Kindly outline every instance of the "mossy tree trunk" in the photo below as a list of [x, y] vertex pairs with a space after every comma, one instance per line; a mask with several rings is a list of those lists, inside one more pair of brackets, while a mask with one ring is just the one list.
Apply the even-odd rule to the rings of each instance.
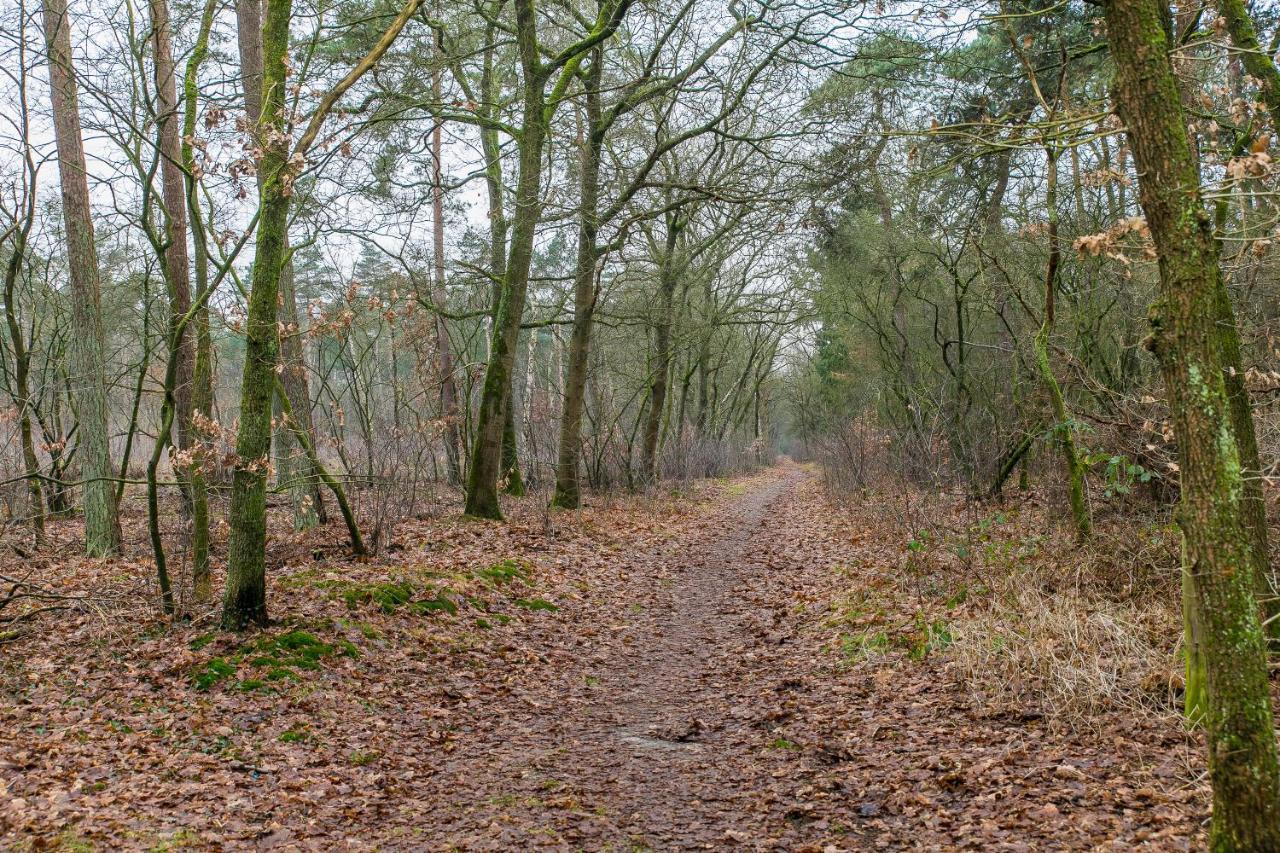
[[65, 0], [44, 0], [43, 13], [53, 113], [70, 278], [72, 334], [68, 345], [71, 393], [77, 417], [77, 442], [83, 485], [86, 554], [97, 557], [118, 553], [120, 539], [113, 469], [110, 459], [108, 413], [105, 371], [105, 336], [101, 312], [99, 271], [91, 214], [86, 167], [70, 41], [70, 27]]
[[1209, 845], [1215, 850], [1280, 850], [1280, 781], [1262, 626], [1253, 590], [1258, 545], [1248, 518], [1247, 471], [1241, 457], [1226, 378], [1234, 324], [1220, 324], [1222, 280], [1218, 244], [1199, 190], [1199, 172], [1169, 55], [1166, 6], [1154, 0], [1107, 0], [1104, 7], [1116, 75], [1116, 103], [1126, 125], [1139, 179], [1140, 199], [1159, 258], [1160, 294], [1151, 314], [1151, 347], [1161, 363], [1180, 457], [1182, 495], [1177, 519], [1184, 535], [1189, 622], [1199, 625], [1204, 684], [1203, 712], [1214, 801]]
[[601, 121], [601, 100], [600, 85], [603, 68], [603, 52], [597, 48], [584, 79], [584, 100], [587, 134], [581, 146], [579, 169], [579, 207], [578, 242], [574, 282], [574, 322], [570, 340], [557, 460], [555, 488], [552, 505], [570, 510], [580, 506], [579, 460], [581, 449], [581, 425], [584, 412], [590, 343], [597, 300], [597, 262], [600, 255], [597, 243], [599, 224], [599, 176], [605, 129]]
[[[289, 241], [287, 224], [283, 238], [285, 262], [279, 283], [278, 320], [284, 330], [280, 345], [280, 356], [284, 366], [281, 374], [282, 386], [289, 399], [298, 426], [305, 431], [314, 444], [315, 433]], [[273, 437], [278, 482], [284, 483], [292, 504], [295, 530], [309, 529], [324, 520], [324, 507], [319, 474], [309, 462], [293, 430], [281, 425]], [[236, 9], [240, 71], [247, 119], [251, 128], [258, 125], [262, 107], [263, 56], [262, 0], [237, 0]], [[273, 411], [279, 416], [284, 409], [276, 400]], [[260, 169], [257, 175], [260, 190], [264, 176]]]
[[223, 628], [237, 630], [267, 622], [265, 563], [266, 511], [266, 481], [270, 466], [272, 406], [279, 349], [277, 311], [280, 277], [287, 253], [286, 236], [292, 177], [284, 115], [291, 0], [266, 0], [262, 26], [261, 102], [255, 133], [263, 152], [259, 168], [259, 218], [247, 316], [240, 410], [229, 517], [228, 567], [222, 619]]
[[[535, 234], [541, 215], [542, 155], [552, 119], [588, 52], [615, 32], [632, 0], [616, 0], [603, 4], [589, 34], [544, 61], [537, 34], [537, 12], [535, 0], [515, 0], [516, 38], [521, 67], [521, 121], [518, 137], [518, 173], [510, 242], [503, 270], [490, 346], [490, 355], [481, 392], [468, 479], [465, 512], [478, 517], [497, 519], [502, 517], [497, 491], [509, 454], [513, 450], [514, 430], [506, 428], [511, 408], [511, 386], [517, 343], [526, 299]], [[513, 489], [512, 472], [507, 468], [508, 490]]]
[[[320, 101], [297, 142], [292, 144], [285, 114], [291, 0], [267, 0], [262, 28], [262, 69], [259, 119], [254, 129], [261, 150], [257, 242], [248, 302], [239, 427], [229, 515], [230, 535], [222, 627], [234, 630], [267, 622], [265, 586], [266, 482], [270, 468], [272, 406], [277, 390], [276, 368], [279, 360], [278, 301], [283, 271], [289, 260], [287, 225], [293, 183], [324, 122], [340, 98], [379, 61], [420, 6], [421, 0], [409, 0], [372, 48]], [[319, 468], [313, 447], [300, 430], [297, 434], [304, 449], [312, 453], [312, 467]], [[356, 528], [352, 546], [360, 554], [364, 549]], [[344, 510], [345, 518], [354, 529], [354, 517]], [[297, 426], [291, 412], [287, 416]]]
[[[1267, 547], [1267, 525], [1261, 463], [1248, 392], [1244, 382], [1244, 372], [1237, 333], [1225, 336], [1224, 360], [1234, 369], [1227, 372], [1226, 380], [1242, 463], [1247, 473], [1246, 486], [1249, 525], [1254, 537], [1258, 594], [1262, 602], [1268, 636], [1274, 648], [1280, 641], [1280, 581], [1270, 563]], [[1265, 51], [1259, 43], [1254, 25], [1242, 0], [1220, 0], [1217, 7], [1226, 22], [1229, 35], [1248, 74], [1258, 81], [1275, 129], [1280, 133], [1280, 72], [1273, 59], [1275, 47]], [[1235, 328], [1234, 314], [1224, 281], [1219, 293], [1219, 321]]]
[[[181, 152], [185, 185], [185, 201], [192, 229], [192, 246], [194, 251], [195, 313], [192, 323], [194, 342], [194, 357], [191, 398], [194, 447], [200, 447], [195, 440], [195, 416], [212, 419], [213, 391], [213, 354], [207, 303], [209, 296], [209, 261], [199, 194], [194, 145], [198, 107], [198, 72], [207, 55], [214, 15], [217, 9], [216, 0], [207, 0], [203, 12], [197, 38], [187, 62], [183, 79], [184, 114]], [[208, 490], [203, 470], [204, 458], [197, 452], [190, 470], [193, 527], [191, 540], [193, 593], [197, 601], [207, 600], [212, 594], [209, 559], [210, 540]]]
[[645, 425], [642, 437], [641, 476], [649, 484], [657, 481], [657, 455], [663, 416], [665, 411], [672, 352], [671, 340], [674, 310], [674, 295], [678, 279], [677, 256], [679, 237], [686, 223], [679, 211], [667, 215], [665, 246], [660, 260], [658, 314], [654, 327], [653, 357], [649, 369], [649, 389]]

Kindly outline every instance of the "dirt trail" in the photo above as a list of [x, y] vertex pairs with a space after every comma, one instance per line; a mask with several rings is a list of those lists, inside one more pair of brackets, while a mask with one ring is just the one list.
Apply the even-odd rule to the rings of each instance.
[[829, 505], [809, 471], [788, 463], [733, 486], [704, 517], [659, 546], [612, 561], [584, 584], [583, 598], [558, 614], [556, 643], [541, 642], [542, 665], [511, 675], [503, 692], [465, 695], [456, 710], [458, 748], [444, 760], [396, 823], [425, 827], [429, 844], [465, 849], [842, 851], [873, 849], [982, 850], [1190, 849], [1199, 836], [1204, 793], [1188, 780], [1189, 739], [1158, 719], [1099, 721], [1097, 730], [1052, 728], [1040, 713], [994, 708], [949, 672], [946, 654], [914, 657], [901, 651], [852, 657], [840, 645], [854, 618], [871, 618], [891, 631], [911, 631], [917, 603], [902, 601], [900, 547], [850, 512]]
[[625, 617], [619, 622], [616, 608], [585, 609], [574, 616], [571, 664], [518, 691], [519, 708], [470, 708], [473, 729], [431, 785], [436, 790], [490, 791], [487, 802], [455, 802], [451, 821], [432, 830], [467, 847], [537, 843], [597, 846], [611, 841], [627, 849], [668, 849], [730, 844], [758, 836], [752, 826], [768, 815], [752, 812], [767, 791], [753, 790], [761, 736], [750, 703], [759, 687], [744, 670], [759, 659], [748, 647], [782, 641], [777, 609], [765, 609], [748, 594], [761, 573], [768, 571], [770, 550], [756, 540], [768, 536], [781, 499], [808, 477], [791, 465], [722, 505], [691, 534], [677, 539], [659, 553], [632, 555], [618, 573], [620, 585], [611, 590]]
[[[1052, 725], [1036, 701], [994, 703], [954, 668], [953, 648], [921, 649], [922, 612], [963, 633], [967, 610], [988, 606], [980, 599], [949, 610], [959, 578], [931, 577], [932, 594], [907, 572], [902, 538], [873, 501], [833, 507], [809, 470], [784, 463], [752, 477], [695, 485], [668, 505], [632, 497], [549, 519], [533, 501], [512, 502], [509, 522], [492, 524], [451, 516], [403, 529], [399, 551], [370, 564], [315, 559], [317, 540], [300, 542], [273, 567], [271, 595], [282, 622], [253, 637], [213, 633], [214, 610], [188, 626], [138, 625], [135, 610], [77, 614], [32, 637], [0, 667], [0, 848], [61, 845], [78, 849], [523, 850], [749, 850], [806, 853], [870, 849], [983, 850], [1187, 850], [1199, 842], [1207, 805], [1196, 743], [1171, 716], [1108, 711], [1075, 728]], [[315, 632], [331, 651], [315, 664], [271, 682], [262, 654], [286, 634]], [[412, 584], [427, 610], [365, 599], [395, 580]], [[107, 561], [102, 584], [127, 576]], [[79, 583], [85, 565], [57, 563]]]

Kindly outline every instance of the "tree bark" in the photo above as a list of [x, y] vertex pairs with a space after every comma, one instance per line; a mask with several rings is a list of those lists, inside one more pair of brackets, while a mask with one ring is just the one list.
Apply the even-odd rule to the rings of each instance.
[[1037, 367], [1049, 393], [1054, 419], [1053, 433], [1062, 455], [1068, 479], [1068, 497], [1077, 536], [1082, 541], [1091, 534], [1091, 521], [1085, 501], [1084, 488], [1085, 469], [1075, 442], [1072, 423], [1061, 387], [1053, 371], [1049, 354], [1049, 340], [1054, 326], [1057, 283], [1061, 252], [1059, 237], [1057, 205], [1057, 151], [1047, 147], [1048, 174], [1046, 196], [1049, 248], [1045, 285], [1044, 317], [1034, 340], [1034, 349]]
[[[262, 29], [262, 56], [259, 116], [255, 131], [263, 152], [259, 167], [259, 219], [246, 326], [246, 346], [229, 520], [228, 568], [222, 620], [223, 627], [232, 631], [267, 623], [265, 563], [266, 519], [266, 480], [270, 465], [272, 407], [280, 343], [277, 322], [280, 280], [287, 254], [286, 236], [292, 177], [288, 161], [288, 138], [285, 132], [284, 113], [291, 0], [267, 0]], [[239, 6], [254, 4], [255, 0], [242, 0]]]
[[642, 443], [641, 469], [644, 479], [651, 483], [657, 480], [657, 452], [666, 400], [672, 354], [671, 347], [675, 288], [678, 282], [677, 263], [677, 245], [684, 221], [677, 213], [668, 219], [665, 251], [660, 261], [659, 300], [658, 316], [654, 330], [654, 353], [650, 368], [650, 383], [647, 411]]
[[99, 269], [92, 222], [85, 160], [70, 42], [70, 29], [65, 0], [43, 0], [43, 14], [48, 55], [51, 92], [70, 277], [73, 333], [69, 344], [71, 388], [76, 410], [80, 464], [84, 484], [85, 542], [87, 555], [98, 557], [112, 555], [119, 551], [120, 535], [113, 479], [115, 475], [110, 458], [108, 413], [105, 371], [105, 338], [101, 310]]
[[[284, 368], [281, 374], [281, 384], [289, 398], [295, 421], [315, 443], [315, 431], [301, 333], [293, 267], [287, 224], [283, 233], [285, 266], [280, 275], [278, 319], [285, 332], [280, 341], [280, 355]], [[282, 427], [274, 433], [277, 480], [287, 483], [294, 514], [294, 528], [300, 530], [307, 529], [324, 520], [324, 507], [320, 476], [308, 460], [293, 431]], [[236, 0], [236, 10], [241, 76], [247, 119], [250, 127], [259, 127], [262, 106], [263, 88], [263, 47], [262, 0]], [[260, 191], [265, 177], [260, 167], [256, 176]], [[275, 400], [272, 410], [279, 416], [284, 408]]]
[[1198, 166], [1188, 135], [1177, 82], [1168, 54], [1167, 8], [1154, 0], [1106, 0], [1104, 8], [1116, 73], [1116, 102], [1126, 126], [1139, 178], [1140, 199], [1158, 255], [1160, 278], [1159, 301], [1152, 307], [1150, 347], [1159, 359], [1166, 386], [1181, 468], [1181, 502], [1177, 518], [1184, 537], [1189, 619], [1200, 627], [1204, 682], [1204, 719], [1214, 803], [1209, 845], [1216, 850], [1280, 850], [1280, 780], [1262, 628], [1254, 594], [1257, 543], [1248, 519], [1247, 470], [1241, 456], [1227, 382], [1226, 352], [1239, 347], [1234, 323], [1221, 323], [1223, 282], [1214, 228], [1200, 196]]
[[575, 509], [581, 505], [581, 488], [579, 476], [582, 419], [584, 415], [590, 343], [598, 294], [596, 286], [598, 251], [599, 168], [605, 130], [601, 127], [601, 103], [602, 51], [596, 50], [584, 84], [587, 137], [583, 142], [580, 159], [580, 177], [579, 228], [574, 284], [574, 320], [570, 338], [569, 355], [557, 457], [556, 484], [552, 504], [557, 507]]
[[[1280, 580], [1272, 568], [1267, 547], [1267, 525], [1265, 497], [1263, 493], [1260, 457], [1237, 335], [1231, 335], [1225, 342], [1224, 359], [1233, 370], [1227, 372], [1226, 381], [1241, 459], [1246, 471], [1246, 489], [1248, 520], [1254, 539], [1257, 590], [1266, 620], [1265, 628], [1273, 648], [1280, 643]], [[1218, 9], [1226, 20], [1228, 32], [1247, 72], [1258, 81], [1275, 129], [1280, 130], [1280, 73], [1273, 59], [1273, 52], [1264, 51], [1258, 41], [1253, 23], [1242, 0], [1220, 0]], [[1219, 294], [1219, 321], [1235, 328], [1230, 296], [1224, 282]]]
[[[195, 44], [186, 66], [183, 83], [184, 101], [183, 137], [181, 150], [185, 185], [185, 200], [191, 225], [194, 259], [196, 314], [191, 325], [194, 339], [194, 357], [191, 399], [193, 426], [196, 415], [211, 419], [213, 400], [213, 352], [209, 321], [208, 301], [209, 276], [207, 246], [200, 202], [194, 144], [198, 106], [197, 72], [207, 56], [210, 35], [218, 0], [207, 0]], [[191, 468], [193, 592], [197, 601], [206, 601], [211, 595], [209, 553], [210, 541], [208, 491], [203, 469], [204, 460], [198, 453]]]
[[[170, 19], [166, 0], [151, 0], [153, 58], [157, 100], [157, 116], [163, 204], [166, 222], [163, 266], [172, 323], [187, 313], [191, 304], [185, 187], [176, 73], [172, 52]], [[174, 388], [177, 446], [185, 450], [191, 446], [192, 406], [191, 398], [194, 361], [194, 336], [183, 331], [177, 342], [177, 349], [169, 356], [177, 361]]]
[[[466, 511], [469, 515], [497, 519], [502, 517], [497, 494], [499, 480], [503, 472], [504, 448], [509, 448], [507, 422], [516, 347], [526, 297], [535, 232], [540, 213], [541, 159], [547, 129], [544, 121], [542, 85], [538, 80], [526, 79], [523, 109], [523, 129], [519, 144], [519, 173], [511, 238], [492, 331], [490, 356], [482, 389], [468, 483]], [[532, 19], [533, 11], [531, 3], [521, 1], [517, 5], [518, 17]], [[522, 36], [522, 40], [533, 40], [530, 33]]]
[[[444, 424], [444, 437], [449, 481], [457, 486], [462, 483], [460, 425], [457, 384], [454, 374], [452, 347], [444, 315], [437, 312], [435, 325], [437, 368], [440, 378], [440, 409]], [[433, 221], [433, 301], [438, 309], [444, 309], [446, 305], [444, 198], [442, 159], [443, 154], [442, 123], [437, 120], [432, 130], [431, 144], [433, 175], [432, 201]], [[438, 68], [433, 71], [432, 84], [434, 97], [439, 101], [442, 89], [441, 73]]]

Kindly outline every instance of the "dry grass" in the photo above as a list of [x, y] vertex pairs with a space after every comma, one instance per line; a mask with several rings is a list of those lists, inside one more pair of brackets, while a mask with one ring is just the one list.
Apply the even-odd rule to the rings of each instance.
[[1114, 602], [1070, 592], [1050, 593], [1022, 579], [1004, 578], [1000, 588], [988, 600], [958, 616], [952, 628], [954, 640], [948, 652], [949, 670], [996, 710], [1042, 713], [1053, 722], [1089, 726], [1094, 719], [1111, 712], [1168, 714], [1176, 709], [1181, 683], [1176, 655], [1171, 646], [1181, 619], [1175, 607], [1159, 600]]
[[1093, 729], [1115, 714], [1164, 716], [1177, 713], [1182, 689], [1177, 534], [1158, 511], [1145, 516], [1099, 513], [1096, 532], [1087, 544], [1077, 544], [1053, 502], [1033, 493], [999, 505], [977, 503], [956, 495], [922, 493], [899, 486], [879, 488], [858, 503], [854, 512], [902, 551], [901, 570], [893, 575], [901, 603], [915, 610], [921, 623], [945, 625], [947, 636], [941, 656], [946, 672], [965, 686], [991, 714], [1043, 715], [1052, 725]]

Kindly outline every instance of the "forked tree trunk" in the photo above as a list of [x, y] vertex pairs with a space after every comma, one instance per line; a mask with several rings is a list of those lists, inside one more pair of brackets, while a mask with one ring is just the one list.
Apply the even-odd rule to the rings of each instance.
[[1204, 720], [1214, 798], [1210, 840], [1212, 850], [1280, 850], [1280, 779], [1262, 627], [1254, 594], [1257, 542], [1248, 520], [1247, 471], [1240, 454], [1228, 387], [1226, 354], [1239, 348], [1234, 322], [1223, 322], [1223, 281], [1217, 240], [1199, 191], [1199, 169], [1188, 135], [1165, 26], [1168, 9], [1156, 0], [1107, 0], [1104, 7], [1116, 74], [1116, 101], [1127, 128], [1139, 179], [1140, 199], [1159, 258], [1160, 292], [1151, 314], [1151, 347], [1161, 363], [1181, 465], [1181, 502], [1177, 517], [1184, 536], [1188, 623], [1199, 625], [1204, 682]]
[[535, 232], [540, 210], [541, 158], [546, 132], [540, 83], [527, 79], [523, 115], [524, 121], [519, 153], [519, 171], [509, 255], [502, 281], [491, 339], [490, 356], [482, 389], [468, 482], [466, 512], [477, 517], [498, 519], [502, 517], [498, 499], [498, 484], [503, 473], [505, 454], [510, 446], [507, 423], [511, 401], [511, 386], [518, 336], [526, 298]]
[[44, 0], [43, 13], [66, 239], [71, 290], [72, 328], [69, 345], [70, 384], [78, 423], [77, 442], [84, 489], [85, 538], [86, 554], [97, 557], [115, 554], [119, 550], [120, 536], [109, 444], [107, 397], [105, 375], [105, 337], [101, 313], [99, 271], [91, 215], [86, 166], [70, 42], [70, 29], [65, 0]]

